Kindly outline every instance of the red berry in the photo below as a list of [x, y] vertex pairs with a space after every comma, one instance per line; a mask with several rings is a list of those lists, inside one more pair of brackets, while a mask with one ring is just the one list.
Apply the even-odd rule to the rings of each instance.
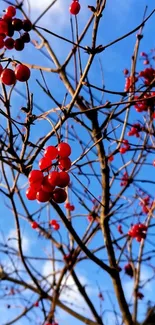
[[43, 180], [43, 173], [39, 170], [33, 170], [29, 173], [28, 180], [30, 184], [31, 185], [32, 185], [39, 182], [41, 184]]
[[50, 220], [49, 224], [52, 226], [58, 223], [57, 222], [54, 218], [53, 220]]
[[59, 168], [63, 171], [66, 171], [70, 169], [71, 165], [71, 160], [68, 158], [63, 158], [65, 159], [60, 159], [58, 160], [58, 164]]
[[60, 225], [57, 223], [56, 223], [52, 225], [53, 229], [55, 230], [59, 230], [60, 229]]
[[118, 225], [117, 228], [119, 233], [122, 234], [123, 234], [122, 227], [122, 225]]
[[51, 160], [44, 157], [40, 159], [39, 162], [39, 167], [42, 171], [46, 171], [47, 172], [48, 170], [49, 172], [52, 167], [52, 165]]
[[33, 221], [32, 223], [31, 221], [31, 227], [34, 229], [38, 228], [38, 226], [39, 226], [37, 222]]
[[0, 22], [0, 32], [1, 34], [5, 34], [6, 35], [8, 31], [8, 23], [5, 21], [1, 19]]
[[119, 151], [121, 154], [125, 154], [127, 150], [125, 147], [121, 147], [119, 150]]
[[144, 65], [148, 65], [149, 64], [149, 60], [144, 60], [143, 63]]
[[12, 18], [13, 17], [16, 15], [16, 8], [14, 6], [10, 6], [5, 10], [7, 15]]
[[26, 192], [26, 196], [28, 200], [36, 200], [36, 191], [33, 187], [29, 186], [31, 187], [27, 188]]
[[2, 19], [7, 22], [7, 23], [12, 25], [12, 18], [6, 14], [2, 16]]
[[141, 52], [140, 55], [140, 56], [145, 57], [147, 57], [147, 54], [145, 52]]
[[13, 85], [15, 83], [16, 79], [14, 71], [8, 68], [7, 68], [3, 70], [1, 74], [1, 79], [2, 83], [4, 83], [6, 85]]
[[44, 157], [48, 158], [48, 159], [52, 160], [56, 159], [56, 158], [58, 155], [58, 151], [56, 147], [52, 146], [48, 146], [45, 150], [44, 153]]
[[74, 205], [70, 205], [69, 209], [70, 211], [74, 211], [75, 210], [75, 206]]
[[15, 18], [12, 20], [12, 25], [15, 31], [20, 31], [22, 28], [23, 24], [21, 19]]
[[65, 261], [70, 261], [71, 259], [71, 254], [65, 254], [63, 258], [64, 260]]
[[17, 66], [16, 65], [15, 72], [16, 79], [20, 81], [20, 82], [24, 82], [28, 80], [30, 77], [30, 69], [26, 66], [22, 64], [21, 64]]
[[28, 32], [24, 32], [26, 33], [22, 34], [21, 38], [24, 43], [29, 43], [30, 41], [30, 36]]
[[39, 302], [37, 300], [34, 304], [35, 307], [38, 307], [39, 306]]
[[14, 48], [14, 40], [11, 38], [7, 38], [4, 42], [5, 47], [10, 50]]
[[50, 192], [46, 192], [41, 189], [36, 193], [36, 199], [40, 202], [42, 203], [45, 202], [49, 201], [51, 198], [51, 193]]
[[22, 39], [20, 38], [19, 38], [15, 40], [14, 45], [15, 50], [20, 51], [22, 51], [24, 48], [24, 43]]
[[40, 190], [41, 188], [42, 183], [40, 179], [39, 181], [33, 182], [35, 183], [30, 183], [30, 187], [36, 192]]
[[128, 69], [124, 69], [123, 73], [125, 74], [123, 75], [128, 75], [129, 74], [129, 70]]
[[67, 209], [70, 209], [70, 205], [71, 206], [69, 202], [68, 201], [65, 205], [66, 210]]
[[70, 6], [69, 9], [70, 13], [74, 15], [77, 15], [79, 13], [81, 5], [80, 7], [80, 5], [78, 1], [73, 1]]
[[64, 142], [61, 142], [58, 146], [57, 148], [59, 156], [62, 158], [67, 158], [71, 153], [71, 148], [69, 144]]
[[44, 176], [41, 187], [42, 190], [49, 193], [49, 192], [53, 192], [54, 188], [55, 187], [51, 185], [48, 180], [48, 175]]
[[59, 179], [57, 185], [57, 186], [62, 187], [62, 188], [68, 186], [70, 181], [70, 177], [67, 172], [63, 172], [63, 171], [59, 173]]
[[67, 194], [64, 189], [58, 188], [57, 188], [53, 191], [52, 198], [56, 203], [61, 203], [65, 202], [67, 198]]
[[27, 19], [23, 20], [22, 26], [23, 30], [27, 32], [31, 31], [32, 27], [32, 26], [31, 22]]
[[58, 185], [59, 179], [59, 172], [55, 171], [52, 171], [48, 176], [48, 181], [50, 184], [50, 185], [54, 186], [54, 187]]
[[92, 215], [88, 215], [87, 218], [89, 222], [92, 222], [94, 219]]
[[131, 264], [129, 263], [124, 266], [125, 273], [131, 277], [133, 277], [133, 269]]
[[108, 161], [112, 162], [114, 160], [114, 156], [112, 155], [108, 157]]
[[153, 160], [153, 165], [155, 168], [155, 160]]

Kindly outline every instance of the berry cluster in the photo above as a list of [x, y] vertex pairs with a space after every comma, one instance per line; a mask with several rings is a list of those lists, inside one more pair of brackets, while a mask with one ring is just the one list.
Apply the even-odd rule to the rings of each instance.
[[[0, 49], [4, 48], [4, 47], [10, 50], [14, 49], [18, 51], [22, 51], [24, 48], [25, 44], [30, 42], [30, 36], [28, 32], [32, 30], [32, 26], [31, 22], [27, 19], [22, 20], [18, 18], [15, 18], [16, 12], [16, 8], [12, 6], [10, 6], [5, 10], [5, 14], [0, 18]], [[19, 37], [16, 39], [11, 38], [13, 37], [15, 31], [19, 33]], [[23, 32], [25, 33], [21, 33], [21, 30], [25, 31]]]
[[[139, 72], [139, 77], [145, 78], [144, 79], [144, 83], [146, 86], [150, 85], [150, 84], [153, 80], [155, 77], [155, 69], [154, 69], [151, 67], [145, 69], [144, 70]], [[155, 84], [154, 82], [152, 86], [155, 86]]]
[[[155, 102], [154, 95], [155, 97], [155, 92], [151, 92], [149, 93], [144, 93], [146, 94], [142, 97], [140, 97], [140, 99], [142, 99], [144, 100], [137, 101], [134, 106], [135, 107], [137, 112], [141, 112], [148, 111], [149, 107], [152, 111], [154, 110]], [[139, 99], [139, 97], [137, 96], [135, 96], [134, 99], [137, 100]], [[149, 98], [152, 97], [154, 98]]]
[[77, 15], [79, 12], [81, 7], [79, 3], [79, 0], [73, 0], [69, 8], [70, 13], [73, 15]]
[[149, 58], [147, 53], [143, 52], [141, 52], [140, 55], [142, 57], [146, 59], [142, 62], [144, 63], [142, 64], [147, 65], [150, 63]]
[[49, 225], [52, 226], [53, 229], [57, 231], [58, 230], [60, 229], [60, 225], [58, 223], [55, 219], [51, 220], [50, 219]]
[[139, 242], [141, 242], [141, 240], [146, 238], [146, 236], [147, 226], [145, 224], [139, 223], [140, 224], [136, 224], [132, 226], [128, 233], [129, 236], [133, 238], [137, 238], [135, 239]]
[[122, 175], [120, 186], [126, 186], [128, 183], [128, 179], [129, 177], [127, 172], [124, 172], [123, 177]]
[[[52, 199], [55, 203], [61, 203], [65, 202], [67, 198], [67, 194], [64, 188], [69, 185], [70, 179], [69, 175], [67, 172], [71, 166], [71, 161], [69, 157], [68, 157], [71, 153], [71, 147], [66, 143], [63, 142], [59, 143], [57, 148], [53, 146], [48, 146], [44, 152], [44, 157], [40, 159], [39, 164], [40, 170], [32, 170], [28, 177], [29, 182], [29, 186], [26, 191], [26, 195], [29, 200], [33, 200], [37, 199], [40, 202], [46, 202]], [[60, 170], [55, 170], [51, 171], [53, 166]], [[53, 164], [53, 159], [57, 161]], [[45, 171], [48, 175], [43, 175]]]
[[142, 208], [142, 212], [146, 214], [148, 213], [152, 206], [153, 202], [150, 201], [150, 197], [149, 196], [145, 196], [147, 197], [144, 197], [142, 201], [141, 200], [139, 204]]
[[140, 124], [141, 123], [137, 123], [133, 124], [133, 125], [127, 135], [130, 136], [136, 136], [138, 139], [140, 137], [139, 133], [141, 132], [143, 128], [142, 127]]
[[132, 86], [138, 81], [138, 77], [133, 77], [133, 78], [129, 76], [125, 78], [125, 86], [124, 91], [127, 92], [131, 91], [132, 90]]
[[3, 69], [2, 65], [0, 63], [0, 74], [1, 82], [6, 85], [10, 85], [8, 86], [15, 84], [16, 81], [25, 82], [29, 80], [30, 76], [31, 73], [29, 68], [26, 66], [22, 64], [20, 64], [16, 66], [14, 71], [11, 69], [7, 68]]
[[131, 264], [129, 263], [125, 265], [124, 268], [125, 273], [131, 277], [133, 277], [133, 269]]
[[119, 151], [121, 154], [125, 154], [130, 148], [130, 146], [128, 142], [129, 141], [125, 139], [121, 142], [125, 145], [119, 149]]
[[74, 211], [75, 210], [75, 206], [70, 204], [68, 201], [65, 205], [65, 208], [70, 211]]

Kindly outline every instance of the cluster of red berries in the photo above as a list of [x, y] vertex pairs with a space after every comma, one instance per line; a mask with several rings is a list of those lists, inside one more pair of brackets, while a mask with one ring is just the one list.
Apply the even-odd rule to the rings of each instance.
[[79, 3], [79, 0], [73, 0], [69, 8], [70, 13], [73, 15], [77, 15], [79, 12], [81, 7]]
[[133, 238], [137, 238], [135, 239], [139, 242], [141, 242], [141, 240], [146, 238], [146, 236], [147, 226], [145, 224], [139, 223], [140, 224], [136, 224], [132, 226], [128, 233], [129, 236]]
[[[150, 85], [150, 84], [153, 80], [155, 77], [155, 69], [154, 69], [151, 67], [145, 69], [144, 70], [139, 72], [139, 77], [145, 78], [144, 79], [144, 83], [146, 86]], [[152, 86], [155, 86], [155, 84], [154, 82]]]
[[8, 86], [15, 84], [16, 81], [25, 82], [29, 80], [30, 76], [31, 73], [29, 68], [26, 66], [22, 64], [17, 65], [14, 70], [7, 68], [3, 69], [2, 65], [0, 63], [0, 74], [1, 82], [6, 85], [10, 85]]
[[140, 137], [139, 133], [143, 130], [142, 125], [141, 127], [140, 123], [137, 123], [133, 124], [133, 125], [127, 135], [130, 136], [136, 136], [138, 139]]
[[60, 229], [60, 226], [58, 222], [54, 219], [52, 220], [50, 220], [49, 225], [52, 226], [53, 229], [57, 231], [58, 230]]
[[127, 172], [124, 172], [123, 177], [122, 175], [120, 186], [126, 186], [128, 183], [128, 179], [129, 177]]
[[65, 205], [65, 208], [70, 211], [74, 211], [75, 210], [75, 206], [70, 204], [68, 201]]
[[126, 77], [125, 82], [125, 86], [124, 91], [127, 92], [131, 91], [132, 90], [132, 86], [138, 81], [138, 77], [134, 76], [136, 77], [127, 76], [129, 77]]
[[[69, 185], [70, 180], [70, 176], [67, 172], [71, 166], [71, 161], [69, 157], [71, 153], [71, 148], [68, 143], [62, 142], [58, 144], [57, 148], [53, 146], [49, 146], [45, 149], [44, 153], [44, 157], [39, 160], [39, 166], [40, 170], [32, 170], [28, 177], [29, 182], [29, 186], [26, 191], [26, 195], [29, 200], [33, 200], [37, 199], [40, 202], [46, 202], [52, 199], [55, 203], [61, 203], [65, 202], [67, 198], [67, 194], [64, 188]], [[53, 166], [61, 170], [54, 170], [49, 173], [49, 172]], [[48, 175], [43, 175], [45, 171]], [[57, 162], [53, 162], [54, 159]]]
[[144, 197], [142, 201], [141, 200], [139, 204], [142, 208], [142, 212], [146, 214], [148, 213], [152, 206], [153, 202], [150, 201], [150, 197], [149, 196], [145, 196], [147, 197]]
[[[30, 41], [30, 36], [28, 32], [32, 30], [32, 26], [31, 22], [27, 19], [22, 20], [18, 18], [15, 18], [16, 13], [16, 9], [14, 6], [10, 6], [5, 10], [5, 14], [0, 18], [0, 49], [4, 48], [4, 47], [10, 50], [14, 49], [18, 51], [22, 51], [24, 49], [25, 43], [29, 43]], [[15, 31], [19, 32], [19, 37], [15, 40], [11, 37], [13, 37]], [[21, 30], [25, 31], [23, 32], [25, 33], [21, 34]]]
[[[134, 108], [135, 106], [137, 112], [142, 112], [146, 111], [150, 108], [152, 110], [154, 110], [155, 102], [155, 97], [154, 99], [155, 93], [155, 92], [151, 92], [149, 93], [145, 93], [143, 97], [140, 97], [141, 100], [136, 102], [134, 105]], [[140, 98], [137, 96], [135, 96], [134, 99], [137, 100]], [[152, 97], [154, 98], [149, 98]], [[153, 118], [155, 117], [154, 115]]]
[[133, 269], [131, 264], [129, 263], [125, 265], [124, 268], [125, 273], [131, 277], [133, 277]]
[[146, 59], [142, 62], [144, 63], [142, 64], [147, 65], [150, 63], [148, 56], [148, 54], [144, 52], [141, 52], [140, 55], [142, 57]]
[[125, 145], [119, 149], [119, 151], [121, 154], [125, 154], [130, 148], [130, 146], [128, 142], [129, 141], [125, 139], [121, 142]]

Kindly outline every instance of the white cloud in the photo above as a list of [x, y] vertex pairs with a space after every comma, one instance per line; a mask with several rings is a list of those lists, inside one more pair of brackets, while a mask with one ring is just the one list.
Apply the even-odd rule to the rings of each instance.
[[[77, 287], [72, 277], [67, 273], [62, 282], [62, 286], [64, 286], [62, 292], [60, 296], [61, 300], [66, 302], [70, 304], [75, 304], [74, 309], [76, 309], [76, 305], [79, 311], [79, 307], [83, 308], [86, 312], [87, 308], [87, 307], [80, 293], [79, 292]], [[87, 294], [90, 296], [96, 295], [96, 290], [92, 289], [90, 289], [94, 286], [90, 284], [86, 276], [82, 274], [82, 272], [78, 270], [76, 273], [81, 284], [84, 286], [88, 285], [87, 288]], [[50, 284], [53, 280], [53, 277], [52, 272], [53, 274], [53, 269], [52, 262], [48, 261], [46, 262], [45, 262], [42, 269], [42, 273], [44, 277], [48, 277], [48, 281]], [[59, 272], [62, 268], [59, 263], [55, 263], [55, 268], [56, 272]], [[59, 277], [59, 273], [56, 274], [56, 279], [60, 278]]]
[[[46, 25], [53, 26], [57, 26], [57, 28], [61, 27], [63, 25], [68, 21], [69, 13], [67, 9], [67, 4], [64, 2], [66, 1], [58, 0], [54, 4], [45, 14], [41, 20], [39, 20], [38, 25], [40, 25], [40, 21], [42, 22], [44, 26], [48, 26]], [[45, 1], [39, 0], [36, 1], [32, 0], [28, 0], [29, 3], [29, 7], [25, 1], [25, 4], [28, 15], [30, 14], [30, 17], [32, 21], [33, 21], [38, 18], [39, 15], [51, 4], [51, 0], [43, 0]]]
[[[16, 249], [17, 250], [18, 250], [18, 246], [17, 233], [15, 229], [11, 229], [7, 236], [8, 245], [11, 247]], [[27, 236], [23, 234], [22, 233], [21, 231], [22, 248], [24, 253], [28, 251], [29, 250], [30, 242]]]

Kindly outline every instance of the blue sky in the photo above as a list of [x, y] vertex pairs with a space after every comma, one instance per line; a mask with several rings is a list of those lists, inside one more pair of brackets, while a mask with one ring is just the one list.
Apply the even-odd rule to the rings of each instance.
[[[141, 23], [145, 8], [147, 4], [148, 6], [147, 15], [154, 9], [153, 1], [149, 3], [145, 0], [133, 1], [135, 0], [108, 0], [101, 22], [99, 36], [98, 34], [97, 44], [105, 45], [134, 28]], [[102, 83], [102, 75], [100, 72], [100, 60], [102, 63], [105, 88], [113, 90], [120, 91], [124, 90], [124, 76], [122, 72], [124, 68], [130, 69], [131, 63], [131, 58], [136, 38], [136, 32], [129, 37], [107, 49], [96, 57], [89, 73], [91, 83], [101, 87]], [[88, 293], [99, 311], [100, 305], [99, 299], [97, 302], [98, 286], [100, 287], [106, 300], [103, 303], [103, 309], [107, 315], [107, 324], [115, 324], [113, 317], [109, 310], [111, 308], [108, 293], [113, 300], [116, 307], [117, 305], [108, 276], [91, 263], [91, 271], [89, 261], [83, 261], [76, 267], [76, 271], [83, 284], [87, 284]], [[69, 7], [70, 1], [58, 0], [56, 4], [36, 25], [51, 29], [54, 32], [71, 39]], [[40, 238], [37, 231], [32, 230], [30, 225], [22, 216], [21, 224], [24, 252], [29, 255], [33, 255], [47, 257], [51, 254], [51, 247], [47, 240]], [[0, 231], [2, 235], [0, 242], [5, 238], [7, 243], [12, 247], [16, 247], [15, 230], [14, 220], [11, 209], [6, 206], [6, 201], [2, 195], [0, 197], [1, 206], [0, 204]], [[22, 53], [12, 52], [12, 56], [19, 60], [29, 63], [50, 67], [54, 65], [30, 44], [26, 48]], [[37, 83], [36, 79], [42, 80], [40, 73], [33, 70], [30, 82], [29, 83], [31, 92], [34, 92], [34, 102], [43, 110], [48, 110], [56, 106], [50, 99], [44, 96]], [[155, 16], [154, 14], [145, 26], [140, 47], [140, 51], [146, 52], [155, 47], [154, 34]], [[44, 73], [48, 86], [53, 95], [62, 103], [66, 91], [62, 83], [60, 87], [59, 78], [54, 74]], [[75, 302], [74, 308], [81, 313], [90, 317], [89, 312], [82, 309], [84, 305], [77, 291], [73, 286], [72, 278], [69, 278], [67, 284], [73, 288], [75, 292], [66, 293], [62, 296], [62, 300], [67, 300], [72, 308], [72, 303]], [[87, 224], [86, 218], [87, 212], [79, 204], [73, 193], [70, 193], [70, 198], [76, 206], [75, 215], [81, 214], [83, 217], [74, 219], [74, 226], [81, 237]], [[54, 49], [61, 63], [62, 63], [71, 49], [71, 45], [64, 42], [47, 34], [47, 38]], [[9, 313], [4, 313], [7, 301], [1, 300], [0, 304], [1, 316], [1, 321], [3, 325], [21, 310], [21, 303], [18, 299], [10, 302], [14, 307], [9, 310]], [[33, 22], [50, 3], [50, 0], [40, 1], [29, 0], [31, 7], [30, 16]], [[33, 128], [31, 136], [32, 141], [36, 142], [39, 137], [43, 136], [51, 130], [51, 125], [44, 121], [40, 121]], [[12, 115], [15, 119], [19, 114], [22, 122], [24, 119], [24, 113], [18, 112], [20, 107], [26, 105], [26, 100], [14, 92], [12, 96]], [[81, 9], [78, 19], [80, 33], [91, 15], [87, 7], [89, 5], [94, 5], [95, 2], [86, 0], [83, 4], [81, 0]], [[143, 291], [145, 295], [144, 300], [140, 303], [139, 318], [143, 317], [144, 306], [148, 299], [153, 300], [154, 296], [153, 287], [153, 281], [150, 286], [149, 282]], [[55, 212], [47, 206], [43, 211], [41, 215], [37, 214], [37, 220], [47, 227], [48, 225], [47, 213], [49, 213], [51, 218], [59, 219]], [[29, 206], [31, 213], [37, 210], [40, 206], [37, 202], [28, 203], [24, 196], [27, 180], [24, 175], [19, 180], [19, 186], [23, 188], [22, 192], [25, 201]], [[44, 262], [32, 262], [42, 274], [46, 276], [52, 271], [51, 262]], [[132, 282], [122, 271], [121, 275], [122, 277], [127, 297], [130, 301], [132, 294]], [[66, 314], [57, 308], [56, 318], [60, 324], [68, 325], [72, 319]], [[72, 155], [72, 160], [76, 159], [82, 152], [81, 146], [76, 144], [70, 134], [70, 142], [73, 146]], [[90, 187], [94, 194], [100, 196], [100, 188], [97, 181], [92, 178]], [[90, 138], [79, 125], [75, 126], [76, 132], [83, 137], [85, 143], [88, 143]], [[143, 281], [152, 276], [152, 269], [144, 266], [141, 275]], [[39, 324], [40, 318], [39, 308], [31, 314], [32, 324]], [[8, 271], [10, 267], [10, 259], [2, 254], [1, 261]], [[83, 46], [91, 46], [91, 36], [92, 28], [82, 43]], [[131, 121], [135, 122], [142, 118], [132, 107]], [[98, 243], [102, 241], [102, 237], [99, 233], [98, 236], [91, 242], [90, 247], [95, 247]], [[61, 226], [61, 237], [68, 243], [68, 235], [62, 224]], [[144, 168], [141, 176], [147, 178], [152, 177], [148, 168]], [[67, 71], [72, 77], [74, 74], [73, 59], [68, 67]], [[109, 100], [117, 101], [118, 97], [104, 94], [104, 101]], [[84, 67], [88, 58], [87, 54], [81, 51], [82, 63]], [[25, 318], [21, 321], [16, 322], [17, 325], [26, 325], [30, 324], [30, 320]], [[25, 95], [25, 85], [16, 84], [17, 89]], [[36, 296], [30, 296], [28, 292], [26, 298], [34, 303], [38, 297]], [[154, 192], [154, 187], [146, 184], [144, 189]], [[17, 198], [18, 211], [23, 215], [23, 210]], [[142, 63], [139, 59], [137, 66], [138, 70], [144, 69]], [[118, 182], [112, 187], [113, 193], [117, 193]], [[94, 95], [101, 101], [101, 94], [97, 92], [93, 91]], [[34, 114], [40, 114], [38, 107], [34, 106]], [[8, 167], [7, 172], [9, 181], [11, 182], [11, 175]], [[47, 143], [55, 145], [55, 137]], [[98, 257], [106, 258], [106, 254], [98, 253]], [[23, 298], [22, 305], [26, 306], [28, 301]], [[1, 10], [6, 7], [3, 1], [1, 1]], [[88, 186], [86, 179], [82, 176], [81, 180]], [[118, 158], [115, 165], [119, 166], [121, 162]], [[38, 38], [32, 33], [32, 39], [38, 40]], [[133, 188], [127, 193], [131, 196], [133, 192]], [[76, 299], [79, 304], [81, 309], [76, 307]], [[56, 266], [59, 268], [62, 263], [58, 262]], [[51, 118], [56, 118], [56, 114], [52, 114]], [[139, 245], [135, 244], [135, 253]], [[82, 324], [74, 320], [75, 325]], [[54, 235], [59, 241], [59, 234]], [[149, 250], [152, 246], [148, 244], [147, 249]], [[61, 258], [60, 254], [57, 251], [57, 257]], [[151, 163], [153, 155], [148, 159]], [[20, 266], [19, 259], [15, 262]], [[92, 203], [88, 202], [90, 210]], [[10, 56], [10, 51], [5, 53]], [[108, 148], [108, 142], [104, 145]], [[38, 165], [36, 161], [34, 168]], [[26, 0], [25, 7], [27, 11]], [[90, 156], [94, 158], [95, 154]]]

